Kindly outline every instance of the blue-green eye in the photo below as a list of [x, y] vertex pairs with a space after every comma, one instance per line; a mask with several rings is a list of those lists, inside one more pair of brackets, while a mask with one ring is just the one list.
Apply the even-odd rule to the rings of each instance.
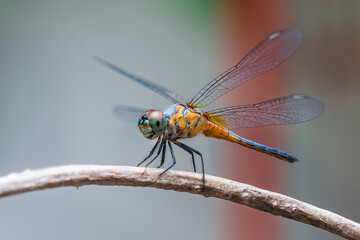
[[146, 114], [142, 116], [139, 120], [138, 125], [145, 125], [149, 122], [148, 117]]
[[161, 135], [165, 132], [167, 126], [167, 122], [163, 113], [159, 110], [149, 110], [145, 112], [140, 116], [140, 118], [138, 124], [140, 130], [145, 137], [149, 139], [153, 139]]
[[166, 121], [164, 117], [163, 117], [159, 119], [151, 119], [150, 122], [149, 122], [152, 129], [156, 134], [162, 134], [166, 128]]
[[147, 119], [143, 120], [144, 119], [140, 119], [138, 124], [141, 125], [146, 125], [149, 121]]

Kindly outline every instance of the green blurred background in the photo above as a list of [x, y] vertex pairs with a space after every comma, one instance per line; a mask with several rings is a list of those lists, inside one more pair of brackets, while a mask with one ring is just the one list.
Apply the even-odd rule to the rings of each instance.
[[[138, 130], [136, 124], [118, 120], [111, 111], [116, 104], [153, 108], [163, 108], [170, 104], [167, 100], [100, 65], [93, 60], [94, 55], [100, 56], [138, 75], [171, 88], [189, 99], [210, 80], [236, 62], [229, 61], [224, 51], [225, 39], [233, 37], [223, 28], [239, 26], [244, 33], [255, 33], [262, 38], [253, 41], [253, 47], [271, 32], [264, 30], [260, 19], [258, 23], [224, 21], [231, 6], [270, 5], [267, 1], [144, 1], [0, 1], [0, 176], [19, 171], [68, 164], [103, 164], [135, 166], [148, 152], [154, 143], [145, 139]], [[294, 165], [282, 164], [278, 166], [282, 185], [269, 188], [360, 222], [359, 202], [360, 168], [357, 145], [360, 134], [359, 92], [360, 60], [360, 1], [283, 0], [274, 2], [266, 11], [282, 14], [291, 21], [275, 25], [273, 31], [283, 27], [296, 28], [304, 32], [304, 43], [290, 63], [275, 71], [286, 71], [287, 83], [284, 95], [299, 92], [315, 96], [325, 103], [326, 109], [321, 117], [313, 121], [293, 126], [274, 128], [284, 135], [284, 144], [270, 144], [292, 152], [302, 160]], [[254, 224], [243, 235], [228, 227], [229, 223], [242, 226], [247, 217], [231, 217], [231, 209], [247, 209], [246, 207], [189, 194], [145, 188], [107, 187], [87, 186], [79, 188], [61, 188], [18, 195], [0, 200], [0, 239], [224, 239], [257, 238], [257, 233], [262, 231], [261, 226]], [[248, 214], [278, 222], [280, 227], [267, 235], [269, 239], [339, 239], [334, 235], [307, 225], [253, 210], [246, 210]], [[223, 157], [229, 144], [200, 137], [186, 142], [204, 154], [207, 173], [231, 178], [227, 171], [228, 157], [241, 161], [241, 156], [228, 154]], [[178, 162], [176, 169], [192, 171], [189, 155], [176, 150]], [[217, 102], [217, 107], [244, 103], [225, 100]], [[250, 179], [245, 182], [261, 187], [264, 183]], [[251, 49], [247, 47], [238, 54], [238, 60]], [[262, 155], [255, 155], [259, 159], [253, 163], [260, 168]], [[250, 172], [253, 178], [257, 178], [257, 172]], [[259, 94], [258, 101], [266, 100]], [[247, 15], [258, 14], [250, 11]]]

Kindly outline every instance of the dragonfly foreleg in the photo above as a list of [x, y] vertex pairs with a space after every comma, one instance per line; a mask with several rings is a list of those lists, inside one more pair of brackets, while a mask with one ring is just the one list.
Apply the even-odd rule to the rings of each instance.
[[137, 168], [138, 167], [143, 163], [149, 158], [151, 157], [158, 146], [160, 142], [161, 138], [162, 137], [159, 137], [155, 145], [152, 149], [147, 157], [139, 163], [137, 164]]
[[[175, 141], [173, 141], [173, 143], [180, 147], [188, 152], [191, 152], [193, 157], [193, 153], [195, 153], [199, 155], [201, 159], [202, 169], [203, 179], [203, 183], [205, 187], [205, 176], [204, 163], [202, 154], [197, 150], [183, 143]], [[193, 159], [194, 164], [193, 162], [194, 166], [195, 165], [194, 158]]]
[[168, 141], [168, 143], [172, 157], [173, 161], [173, 164], [162, 172], [155, 181], [156, 182], [158, 181], [161, 176], [169, 170], [176, 164], [176, 160], [174, 152], [170, 141]]
[[162, 149], [166, 142], [164, 138], [163, 138], [160, 144], [160, 146], [157, 152], [155, 157], [146, 164], [145, 167], [147, 167], [157, 159], [157, 158], [160, 154], [162, 150]]

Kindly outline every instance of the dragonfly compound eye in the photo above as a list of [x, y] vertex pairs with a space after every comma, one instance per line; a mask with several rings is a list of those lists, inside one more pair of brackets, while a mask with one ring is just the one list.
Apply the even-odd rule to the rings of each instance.
[[163, 113], [162, 112], [158, 110], [153, 110], [155, 111], [151, 111], [148, 116], [150, 125], [152, 129], [157, 135], [161, 135], [165, 131], [166, 127], [166, 120]]
[[144, 116], [143, 114], [139, 120], [139, 123], [137, 124], [142, 125], [147, 125], [149, 121], [148, 118], [147, 114], [144, 114]]
[[164, 133], [167, 125], [166, 122], [164, 115], [161, 111], [157, 110], [148, 110], [141, 115], [139, 119], [138, 124], [140, 130], [145, 137], [149, 139], [153, 139], [159, 136]]
[[150, 125], [153, 130], [156, 134], [162, 134], [164, 131], [166, 127], [166, 123], [165, 118], [161, 119], [154, 119], [150, 120]]

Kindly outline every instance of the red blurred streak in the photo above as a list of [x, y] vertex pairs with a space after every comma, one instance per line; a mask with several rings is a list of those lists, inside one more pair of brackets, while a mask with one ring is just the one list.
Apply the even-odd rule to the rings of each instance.
[[[245, 1], [226, 0], [220, 2], [220, 23], [219, 27], [220, 45], [226, 49], [221, 49], [224, 55], [225, 68], [229, 68], [235, 64], [248, 52], [272, 32], [285, 28], [291, 28], [287, 14], [291, 14], [290, 5], [291, 1], [282, 0], [262, 1]], [[277, 159], [234, 144], [226, 144], [225, 155], [227, 169], [227, 176], [232, 179], [247, 183], [270, 190], [280, 192], [284, 189], [286, 180], [282, 168], [293, 166]], [[227, 239], [261, 239], [273, 240], [286, 239], [286, 230], [277, 217], [245, 207], [232, 204], [226, 204], [226, 216], [224, 233]], [[231, 93], [227, 99], [227, 106], [250, 103], [254, 103], [288, 94], [284, 90], [289, 80], [284, 71], [289, 60], [274, 70], [246, 83]], [[282, 148], [281, 128], [275, 127], [267, 127], [263, 128], [243, 129], [235, 131], [241, 136], [274, 147]]]

